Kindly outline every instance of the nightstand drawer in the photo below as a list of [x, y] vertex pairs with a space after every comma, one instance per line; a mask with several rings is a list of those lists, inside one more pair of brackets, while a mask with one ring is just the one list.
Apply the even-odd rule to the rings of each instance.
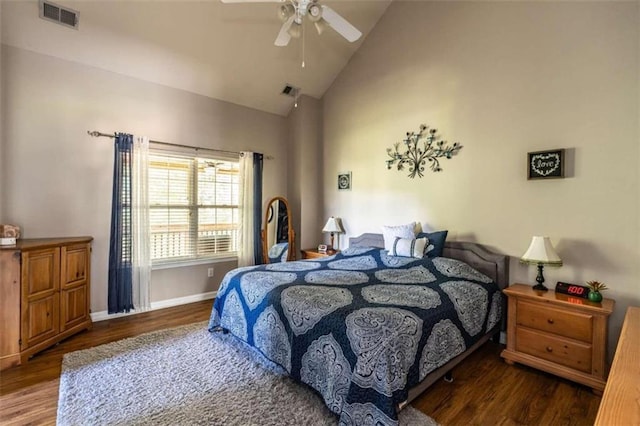
[[571, 341], [545, 333], [540, 332], [519, 327], [516, 332], [516, 350], [518, 351], [584, 372], [590, 373], [592, 368], [592, 346], [588, 344], [584, 344], [579, 342]]
[[593, 328], [593, 317], [587, 314], [557, 309], [538, 303], [533, 303], [521, 300], [517, 301], [517, 325], [526, 327], [568, 337], [590, 343], [592, 342]]

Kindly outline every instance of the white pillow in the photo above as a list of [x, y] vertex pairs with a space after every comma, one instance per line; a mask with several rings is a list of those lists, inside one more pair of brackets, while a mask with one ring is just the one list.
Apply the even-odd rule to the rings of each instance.
[[396, 237], [391, 249], [388, 253], [391, 256], [411, 257], [418, 258], [423, 258], [425, 247], [429, 240], [425, 237], [416, 239], [408, 239], [400, 238]]
[[415, 239], [415, 222], [413, 222], [405, 225], [393, 226], [382, 226], [382, 229], [384, 241], [384, 246], [385, 250], [390, 251], [396, 237], [407, 239]]

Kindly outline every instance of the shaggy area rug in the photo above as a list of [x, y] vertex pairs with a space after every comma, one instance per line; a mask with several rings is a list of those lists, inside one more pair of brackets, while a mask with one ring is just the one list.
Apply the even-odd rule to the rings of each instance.
[[[62, 364], [57, 421], [58, 425], [294, 425], [337, 425], [337, 418], [325, 406], [320, 396], [305, 386], [296, 383], [285, 375], [283, 371], [231, 336], [220, 333], [209, 333], [205, 322], [146, 334], [85, 350], [65, 354]], [[437, 425], [432, 419], [410, 406], [400, 412], [400, 425]]]

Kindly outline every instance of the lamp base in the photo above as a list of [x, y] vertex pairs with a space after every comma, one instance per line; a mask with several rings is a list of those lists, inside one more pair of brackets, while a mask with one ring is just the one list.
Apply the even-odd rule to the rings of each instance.
[[539, 291], [548, 291], [548, 289], [543, 284], [545, 280], [543, 274], [543, 264], [539, 263], [537, 266], [538, 270], [538, 274], [536, 278], [536, 280], [538, 284], [533, 287], [534, 290]]

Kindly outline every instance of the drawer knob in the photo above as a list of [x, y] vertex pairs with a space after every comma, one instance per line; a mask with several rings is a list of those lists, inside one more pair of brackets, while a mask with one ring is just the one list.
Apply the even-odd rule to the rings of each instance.
[[550, 319], [547, 319], [547, 322], [550, 324], [554, 324], [554, 320], [552, 318], [548, 318]]
[[552, 347], [548, 347], [550, 346], [546, 347], [546, 351], [550, 353], [553, 351]]

